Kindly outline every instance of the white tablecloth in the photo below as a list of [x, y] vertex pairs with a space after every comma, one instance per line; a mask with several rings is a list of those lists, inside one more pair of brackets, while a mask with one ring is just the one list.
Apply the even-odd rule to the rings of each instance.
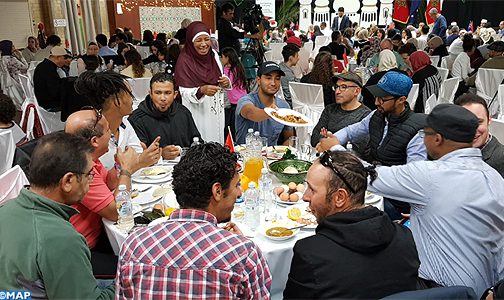
[[[287, 281], [293, 254], [292, 250], [296, 241], [315, 234], [315, 229], [302, 229], [291, 239], [283, 241], [273, 241], [256, 232], [255, 236], [251, 238], [261, 250], [266, 258], [273, 279], [272, 282], [271, 294], [277, 298], [281, 299], [281, 294]], [[108, 237], [115, 254], [118, 255], [121, 246], [127, 236], [125, 233], [121, 232], [113, 222], [103, 219], [104, 226]], [[366, 198], [366, 203], [383, 210], [383, 199], [378, 196], [374, 195]], [[172, 192], [164, 197], [165, 204], [171, 207], [178, 207], [174, 193]], [[278, 206], [278, 212], [280, 217], [286, 218], [286, 208]], [[239, 226], [246, 235], [250, 235], [250, 231], [245, 228], [240, 224]], [[276, 178], [273, 178], [273, 185], [278, 187], [281, 183]], [[152, 188], [149, 193], [152, 193]], [[302, 203], [301, 199], [299, 202]]]

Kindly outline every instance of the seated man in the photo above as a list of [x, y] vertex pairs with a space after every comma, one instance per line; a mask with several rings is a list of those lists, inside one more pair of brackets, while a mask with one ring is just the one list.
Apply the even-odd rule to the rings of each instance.
[[[349, 125], [359, 122], [370, 113], [370, 109], [357, 100], [362, 90], [362, 79], [355, 73], [349, 72], [340, 74], [333, 78], [335, 85], [335, 94], [336, 102], [325, 107], [317, 124], [314, 128], [311, 137], [311, 143], [314, 148], [319, 142], [321, 137], [320, 133], [323, 128], [331, 132], [335, 132]], [[365, 155], [365, 151], [369, 140], [369, 136], [364, 136], [352, 142], [353, 146], [353, 150], [360, 154], [361, 156]]]
[[315, 235], [300, 240], [296, 242], [288, 280], [283, 295], [285, 299], [328, 299], [343, 298], [378, 299], [398, 292], [416, 289], [419, 261], [412, 234], [409, 229], [391, 221], [388, 216], [376, 208], [364, 204], [368, 173], [358, 158], [347, 152], [335, 151], [324, 153], [309, 169], [306, 180], [308, 187], [303, 197], [304, 201], [309, 202], [309, 207], [317, 219], [318, 225]]
[[57, 70], [65, 65], [67, 53], [63, 47], [59, 46], [54, 46], [51, 50], [49, 58], [46, 58], [36, 66], [33, 79], [34, 91], [36, 97], [39, 105], [46, 110], [55, 111], [61, 111], [61, 95], [63, 90], [62, 85], [62, 80]]
[[286, 44], [282, 50], [283, 62], [279, 64], [280, 69], [286, 74], [281, 77], [281, 84], [284, 98], [289, 104], [292, 108], [292, 101], [290, 92], [289, 87], [289, 82], [298, 82], [300, 78], [296, 78], [293, 68], [298, 63], [299, 59], [299, 54], [300, 48], [293, 44]]
[[80, 202], [87, 191], [94, 175], [92, 156], [93, 148], [85, 139], [61, 132], [57, 132], [45, 136], [40, 139], [32, 157], [30, 179], [31, 189], [22, 189], [19, 196], [0, 207], [0, 279], [0, 290], [27, 290], [31, 292], [31, 296], [38, 299], [115, 299], [115, 288], [113, 284], [101, 289], [93, 276], [90, 259], [90, 253], [84, 238], [69, 223], [69, 217], [80, 213], [71, 206]]
[[72, 217], [70, 221], [77, 231], [85, 237], [89, 247], [92, 251], [93, 266], [103, 269], [102, 274], [110, 275], [115, 273], [114, 261], [109, 262], [109, 268], [100, 268], [99, 263], [100, 259], [103, 255], [94, 253], [112, 253], [108, 239], [103, 229], [102, 218], [105, 218], [111, 221], [117, 221], [118, 216], [115, 196], [118, 191], [117, 187], [121, 184], [126, 185], [127, 189], [131, 191], [131, 175], [139, 169], [137, 155], [133, 148], [129, 148], [124, 153], [119, 149], [116, 155], [116, 159], [121, 166], [120, 175], [115, 168], [109, 171], [103, 166], [99, 159], [108, 149], [109, 141], [111, 133], [107, 119], [96, 110], [81, 110], [70, 115], [67, 120], [65, 128], [65, 132], [74, 134], [83, 137], [88, 140], [94, 149], [92, 156], [94, 177], [90, 184], [89, 190], [85, 195], [81, 202], [73, 206], [81, 213]]
[[[160, 224], [135, 231], [128, 236], [121, 249], [117, 277], [118, 299], [145, 299], [155, 295], [164, 295], [164, 298], [191, 299], [269, 299], [272, 278], [265, 260], [260, 250], [253, 241], [243, 236], [235, 224], [229, 223], [223, 228], [218, 228], [217, 223], [229, 220], [236, 200], [241, 194], [237, 164], [237, 158], [224, 147], [216, 143], [207, 143], [191, 147], [174, 168], [173, 173], [173, 189], [181, 209], [173, 212], [168, 220]], [[151, 285], [154, 281], [161, 284]]]
[[421, 263], [419, 271], [419, 286], [424, 288], [461, 285], [473, 288], [476, 294], [481, 295], [486, 288], [493, 285], [504, 273], [502, 262], [504, 255], [502, 228], [504, 228], [504, 203], [501, 198], [504, 193], [504, 180], [497, 171], [482, 161], [481, 150], [472, 147], [478, 124], [478, 118], [467, 109], [453, 104], [438, 104], [427, 117], [427, 124], [421, 133], [429, 155], [434, 161], [419, 161], [400, 166], [387, 167], [381, 166], [376, 168], [378, 176], [368, 188], [371, 192], [406, 202], [411, 203], [411, 226]]
[[482, 97], [468, 93], [457, 98], [454, 102], [454, 104], [462, 106], [475, 114], [479, 121], [479, 125], [476, 131], [476, 134], [473, 141], [473, 147], [481, 149], [482, 157], [484, 161], [499, 172], [504, 179], [504, 146], [499, 142], [497, 138], [489, 133], [489, 127], [491, 120], [486, 102]]
[[173, 78], [169, 75], [164, 73], [158, 73], [151, 78], [150, 83], [150, 92], [128, 119], [135, 131], [140, 141], [149, 146], [159, 135], [162, 154], [164, 159], [172, 159], [176, 157], [180, 154], [180, 147], [190, 147], [194, 137], [202, 138], [196, 126], [191, 113], [186, 107], [179, 103], [174, 101], [178, 93], [175, 89]]
[[[489, 45], [488, 44], [489, 55], [489, 59], [484, 62], [480, 67], [486, 69], [504, 69], [504, 41], [496, 41]], [[476, 72], [466, 80], [466, 86], [475, 86], [475, 82], [477, 74]]]
[[281, 124], [272, 119], [264, 110], [265, 107], [278, 108], [290, 108], [288, 103], [284, 100], [275, 96], [280, 87], [281, 76], [285, 75], [277, 63], [269, 61], [264, 63], [258, 68], [256, 80], [259, 88], [257, 92], [251, 93], [242, 97], [238, 102], [235, 114], [236, 144], [244, 144], [248, 128], [252, 128], [256, 131], [259, 131], [261, 136], [268, 138], [268, 145], [277, 145], [280, 139], [284, 144], [288, 144], [288, 138], [294, 134], [292, 127]]

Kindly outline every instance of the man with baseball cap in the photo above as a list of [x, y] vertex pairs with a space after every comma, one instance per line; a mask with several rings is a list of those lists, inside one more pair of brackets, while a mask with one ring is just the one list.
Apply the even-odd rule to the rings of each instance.
[[[335, 93], [335, 102], [325, 107], [317, 124], [314, 128], [311, 137], [311, 144], [315, 147], [319, 142], [322, 137], [327, 137], [326, 133], [321, 135], [321, 131], [326, 130], [330, 132], [335, 132], [349, 125], [359, 122], [372, 111], [358, 100], [363, 86], [362, 79], [356, 74], [352, 72], [346, 72], [333, 77]], [[366, 135], [352, 142], [353, 146], [353, 150], [362, 156], [367, 148], [369, 137]]]
[[241, 144], [245, 144], [245, 137], [249, 128], [253, 128], [254, 131], [259, 131], [261, 136], [268, 138], [268, 145], [277, 145], [279, 141], [288, 142], [289, 137], [294, 135], [293, 128], [274, 121], [263, 109], [267, 107], [274, 108], [290, 108], [289, 104], [284, 100], [275, 96], [281, 86], [281, 77], [285, 75], [277, 63], [271, 61], [267, 61], [261, 64], [257, 72], [257, 76], [258, 92], [252, 92], [242, 97], [238, 102], [235, 115], [236, 133], [236, 143]]
[[[487, 46], [489, 59], [484, 62], [479, 68], [492, 69], [504, 69], [504, 41], [495, 41]], [[466, 84], [468, 86], [475, 86], [475, 81], [477, 74], [477, 72], [467, 79]]]
[[35, 70], [33, 79], [35, 95], [40, 106], [47, 110], [53, 111], [57, 111], [61, 110], [61, 105], [62, 81], [57, 70], [65, 65], [65, 56], [68, 55], [64, 47], [60, 46], [55, 46], [50, 50], [50, 54], [49, 58], [45, 58], [42, 62], [38, 64]]
[[[372, 163], [388, 166], [401, 165], [418, 160], [425, 160], [427, 156], [424, 143], [417, 133], [424, 127], [425, 115], [413, 112], [407, 101], [407, 96], [413, 85], [412, 81], [408, 76], [398, 72], [388, 71], [376, 85], [366, 87], [375, 97], [375, 104], [378, 108], [359, 122], [348, 126], [325, 138], [321, 138], [319, 143], [316, 147], [319, 152], [327, 150], [338, 145], [344, 145], [349, 141], [353, 143], [364, 136], [369, 136], [369, 155], [362, 157]], [[409, 213], [409, 206], [386, 199], [385, 203], [387, 212], [392, 219], [401, 219], [400, 213]]]
[[428, 116], [425, 128], [420, 132], [432, 161], [417, 161], [406, 165], [389, 167], [381, 166], [376, 168], [377, 177], [367, 189], [371, 192], [403, 201], [411, 204], [411, 226], [421, 263], [419, 271], [419, 288], [462, 285], [473, 288], [477, 295], [481, 295], [486, 288], [495, 284], [504, 274], [504, 236], [501, 231], [504, 226], [504, 202], [501, 197], [504, 193], [504, 180], [497, 171], [483, 161], [480, 149], [471, 147], [479, 123], [478, 118], [471, 112], [463, 107], [452, 104], [438, 104]]

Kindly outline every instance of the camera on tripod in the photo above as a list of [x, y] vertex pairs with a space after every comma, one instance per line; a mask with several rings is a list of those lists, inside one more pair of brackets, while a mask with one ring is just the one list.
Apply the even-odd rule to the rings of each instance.
[[270, 26], [268, 21], [264, 19], [264, 17], [261, 6], [257, 4], [256, 4], [244, 12], [243, 20], [244, 28], [245, 31], [254, 34], [259, 32], [258, 25], [262, 23], [263, 27], [265, 30], [269, 30]]

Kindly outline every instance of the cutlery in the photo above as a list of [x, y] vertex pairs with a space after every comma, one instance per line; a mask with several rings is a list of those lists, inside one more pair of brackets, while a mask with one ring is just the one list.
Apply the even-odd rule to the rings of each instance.
[[141, 190], [139, 189], [134, 189], [131, 191], [137, 191], [138, 193], [142, 193], [147, 191], [148, 190], [152, 188], [152, 186], [150, 186]]

